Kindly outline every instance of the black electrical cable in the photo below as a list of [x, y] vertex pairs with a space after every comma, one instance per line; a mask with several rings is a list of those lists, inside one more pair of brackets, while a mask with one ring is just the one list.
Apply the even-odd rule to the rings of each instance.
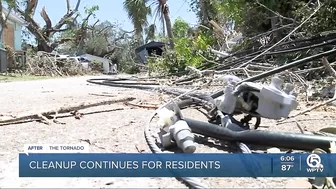
[[199, 134], [210, 137], [226, 141], [236, 141], [245, 143], [265, 146], [269, 146], [281, 148], [301, 150], [307, 150], [311, 151], [317, 148], [320, 148], [326, 151], [330, 151], [330, 142], [335, 141], [336, 143], [336, 138], [327, 136], [312, 135], [292, 133], [272, 132], [268, 131], [252, 130], [248, 130], [236, 132], [224, 127], [220, 127], [217, 125], [187, 118], [184, 118], [193, 132]]
[[[296, 40], [284, 42], [280, 44], [275, 48], [269, 52], [264, 55], [274, 55], [279, 54], [290, 53], [300, 51], [311, 48], [314, 48], [314, 45], [318, 45], [315, 47], [321, 47], [325, 45], [328, 45], [323, 42], [324, 41], [331, 39], [335, 39], [336, 35], [336, 34], [332, 33], [324, 36], [318, 35], [305, 39]], [[268, 45], [261, 48], [260, 48], [256, 51], [252, 53], [243, 56], [228, 63], [227, 61], [225, 65], [223, 65], [220, 63], [221, 65], [214, 66], [213, 68], [219, 70], [223, 70], [229, 68], [242, 62], [247, 61], [253, 58], [254, 58], [254, 56], [259, 54], [263, 52], [263, 48], [264, 50], [272, 45]], [[190, 73], [190, 71], [188, 70], [183, 70], [185, 71], [181, 71], [174, 73], [167, 74], [159, 76], [150, 76], [146, 78], [150, 79], [156, 79], [174, 76], [181, 76]], [[282, 51], [273, 51], [275, 50], [282, 46], [290, 44], [293, 44], [301, 42], [308, 42], [310, 41], [311, 43], [303, 45], [296, 45], [298, 46], [292, 48], [288, 48]], [[225, 57], [219, 58], [218, 62], [222, 62], [231, 57], [238, 56], [245, 53], [249, 51], [249, 49], [242, 52], [237, 52]], [[202, 70], [208, 66], [214, 64], [212, 63], [207, 63], [201, 65], [195, 68]], [[263, 59], [261, 56], [260, 58], [259, 58], [255, 60]], [[307, 47], [302, 49], [301, 48], [301, 47]], [[333, 42], [328, 43], [329, 44]], [[318, 43], [320, 44], [315, 44]]]
[[[336, 54], [336, 49], [335, 49], [307, 57], [284, 65], [274, 69], [257, 75], [243, 80], [237, 84], [240, 84], [244, 82], [251, 82], [256, 81], [260, 79], [265, 78], [274, 74], [279, 73], [283, 71], [287, 70], [291, 68], [299, 66], [311, 61], [314, 60], [321, 58], [325, 56], [330, 56], [328, 55]], [[179, 103], [182, 107], [186, 107], [191, 105], [195, 102], [189, 99], [179, 102]], [[210, 95], [214, 99], [222, 95], [223, 95], [223, 90], [219, 90]]]
[[[95, 79], [88, 79], [87, 82], [93, 84], [108, 86], [112, 87], [129, 88], [144, 90], [151, 90], [162, 91], [168, 94], [174, 95], [177, 96], [182, 94], [185, 92], [178, 91], [174, 91], [174, 88], [167, 89], [169, 88], [165, 87], [163, 87], [157, 83], [151, 83], [151, 85], [147, 85], [146, 83], [126, 82], [122, 82], [125, 81], [135, 81], [138, 79], [128, 78], [118, 78], [114, 79], [108, 78], [99, 78]], [[204, 109], [208, 111], [213, 108], [214, 104], [211, 97], [209, 95], [201, 94], [188, 94], [187, 97], [182, 97], [180, 98], [182, 101], [186, 99], [191, 100], [192, 104], [199, 105], [205, 105]]]
[[[288, 48], [284, 50], [273, 51], [265, 53], [264, 56], [268, 56], [277, 55], [281, 54], [292, 53], [305, 50], [310, 49], [321, 47], [333, 44], [336, 44], [336, 40], [334, 37], [333, 39], [316, 44], [310, 44], [302, 46], [290, 48]], [[214, 68], [217, 70], [223, 70], [229, 68], [238, 64], [244, 61], [247, 61], [254, 58], [255, 55], [262, 53], [262, 51], [258, 51], [258, 52], [253, 53], [232, 61], [228, 64], [223, 65], [219, 65]], [[259, 58], [255, 60], [262, 59], [263, 59], [263, 57], [259, 57]]]
[[331, 39], [333, 40], [323, 42], [318, 44], [311, 44], [300, 47], [290, 48], [284, 50], [271, 52], [265, 53], [265, 55], [274, 55], [278, 54], [291, 53], [299, 51], [301, 51], [309, 49], [316, 48], [329, 45], [331, 44], [335, 44], [336, 43], [336, 39]]
[[[318, 54], [301, 59], [274, 69], [243, 80], [239, 83], [250, 81], [255, 81], [272, 75], [283, 71], [303, 64], [316, 59], [321, 58], [324, 56], [328, 56], [332, 54], [336, 54], [336, 49], [335, 49], [328, 51]], [[124, 79], [92, 79], [86, 80], [90, 83], [103, 85], [110, 86], [128, 88], [133, 88], [147, 90], [159, 90], [160, 88], [159, 84], [155, 85], [146, 85], [134, 83], [129, 84], [125, 83], [117, 83], [115, 82], [130, 80], [135, 81], [135, 79], [128, 79], [122, 78]], [[189, 99], [178, 102], [180, 107], [187, 107], [198, 102], [200, 102], [194, 99]], [[210, 95], [214, 99], [222, 95], [224, 91], [220, 90]], [[170, 93], [173, 94], [177, 94], [175, 93]], [[165, 91], [168, 92], [169, 94], [169, 91]]]
[[[324, 41], [332, 39], [336, 37], [336, 34], [334, 33], [330, 33], [332, 34], [329, 34], [322, 36], [320, 34], [312, 37], [309, 37], [305, 39], [294, 40], [280, 43], [278, 46], [271, 50], [269, 51], [271, 52], [276, 50], [283, 46], [292, 44], [296, 44], [296, 46], [297, 47], [302, 47], [301, 45], [297, 45], [298, 44], [304, 42], [312, 42], [308, 45], [310, 45], [323, 42]], [[256, 55], [261, 53], [266, 49], [272, 46], [273, 45], [265, 45], [260, 48], [256, 48], [250, 49], [245, 50], [236, 52], [228, 56], [220, 58], [218, 61], [221, 62], [225, 61], [227, 59], [236, 56], [234, 57], [239, 57], [239, 55], [244, 54], [246, 54], [243, 56], [251, 56]], [[254, 50], [257, 49], [257, 51]]]
[[[331, 141], [336, 141], [335, 137], [320, 136], [300, 134], [288, 133], [274, 132], [253, 130], [249, 130], [236, 132], [224, 127], [220, 127], [217, 125], [191, 119], [183, 118], [188, 124], [191, 129], [194, 133], [201, 134], [205, 136], [211, 137], [222, 140], [230, 141], [234, 141], [246, 143], [266, 146], [270, 146], [282, 148], [304, 150], [312, 150], [318, 148], [320, 148], [326, 151], [329, 151]], [[92, 79], [86, 80], [90, 83], [101, 85], [111, 86], [116, 87], [131, 88], [144, 89], [157, 89], [158, 86], [153, 86], [138, 84], [140, 85], [116, 84], [120, 81], [124, 81], [128, 79], [121, 78], [122, 79]], [[129, 80], [133, 81], [133, 79], [129, 79]]]
[[139, 84], [139, 83], [132, 82], [128, 83], [120, 83], [120, 81], [125, 81], [129, 80], [130, 81], [134, 81], [134, 79], [130, 78], [119, 78], [115, 79], [107, 78], [100, 78], [96, 79], [88, 79], [87, 82], [90, 83], [100, 85], [110, 86], [113, 87], [130, 88], [146, 90], [155, 90], [159, 89], [159, 85], [158, 83], [154, 83], [151, 85], [145, 85], [142, 83]]
[[[234, 141], [252, 144], [267, 146], [277, 147], [282, 148], [304, 150], [312, 150], [318, 148], [320, 148], [328, 152], [330, 147], [330, 142], [335, 141], [336, 143], [336, 137], [330, 137], [322, 136], [299, 134], [275, 132], [252, 130], [242, 131], [236, 132], [224, 127], [220, 127], [217, 125], [191, 119], [183, 118], [188, 124], [191, 129], [194, 133], [201, 134], [205, 136], [211, 137], [222, 140], [230, 141]], [[158, 86], [143, 85], [141, 84], [138, 85], [118, 84], [117, 85], [118, 81], [124, 81], [128, 79], [89, 79], [88, 82], [90, 83], [115, 87], [131, 88], [144, 89], [158, 89]], [[181, 108], [181, 103], [177, 105]]]

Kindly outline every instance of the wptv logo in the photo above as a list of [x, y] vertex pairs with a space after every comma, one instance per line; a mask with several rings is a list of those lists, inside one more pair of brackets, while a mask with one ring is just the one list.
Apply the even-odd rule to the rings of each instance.
[[322, 164], [320, 156], [316, 154], [311, 154], [307, 157], [306, 162], [308, 166], [307, 171], [308, 172], [323, 172], [324, 168], [323, 164]]

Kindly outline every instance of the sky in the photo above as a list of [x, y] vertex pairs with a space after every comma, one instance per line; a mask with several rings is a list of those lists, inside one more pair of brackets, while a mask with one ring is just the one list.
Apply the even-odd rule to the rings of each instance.
[[[82, 0], [79, 9], [80, 13], [84, 16], [84, 7], [90, 7], [94, 5], [98, 5], [99, 9], [96, 13], [96, 17], [101, 21], [109, 21], [113, 23], [117, 22], [121, 25], [123, 29], [129, 31], [133, 30], [133, 26], [127, 16], [126, 12], [123, 8], [123, 0]], [[66, 0], [39, 0], [35, 15], [34, 14], [34, 19], [43, 26], [44, 22], [40, 14], [41, 11], [44, 5], [47, 12], [53, 24], [57, 23], [63, 16], [66, 12]], [[167, 0], [170, 10], [170, 14], [172, 22], [179, 17], [191, 24], [196, 24], [197, 19], [195, 14], [189, 10], [190, 8], [188, 0]], [[72, 6], [73, 8], [78, 0], [70, 0]], [[154, 19], [149, 18], [149, 24], [153, 23]], [[96, 20], [91, 19], [90, 22], [94, 22]]]

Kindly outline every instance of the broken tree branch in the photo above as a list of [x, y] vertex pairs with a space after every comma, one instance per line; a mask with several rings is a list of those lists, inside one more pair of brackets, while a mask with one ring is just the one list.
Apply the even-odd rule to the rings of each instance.
[[262, 7], [276, 15], [280, 18], [292, 21], [294, 24], [295, 20], [294, 19], [282, 16], [282, 15], [277, 12], [274, 11], [263, 4], [257, 1], [256, 3]]
[[[289, 117], [290, 118], [291, 118], [304, 114], [320, 107], [335, 101], [336, 99], [336, 93], [335, 93], [333, 98], [330, 99], [324, 102], [307, 109], [298, 113], [294, 115]], [[336, 72], [330, 65], [328, 61], [325, 57], [322, 58], [322, 62], [325, 66], [327, 70], [328, 69], [335, 78], [336, 78]], [[336, 88], [335, 89], [336, 91]]]
[[41, 16], [44, 20], [46, 24], [46, 30], [48, 33], [45, 35], [49, 36], [49, 30], [52, 28], [52, 24], [50, 19], [46, 11], [45, 5], [42, 9], [41, 14]]
[[157, 109], [160, 107], [157, 105], [149, 105], [139, 104], [135, 104], [130, 102], [126, 102], [123, 104], [133, 106], [141, 108], [152, 109]]
[[333, 99], [330, 99], [324, 102], [317, 105], [311, 107], [307, 109], [296, 114], [289, 117], [289, 118], [293, 118], [300, 115], [304, 114], [320, 107], [330, 103], [336, 100], [336, 98], [331, 98]]
[[[61, 19], [53, 28], [57, 30], [62, 28], [67, 21], [67, 19], [74, 15], [78, 10], [79, 6], [81, 2], [81, 0], [77, 0], [77, 3], [74, 9], [72, 10], [71, 10], [64, 15]], [[55, 33], [57, 32], [52, 32], [51, 35]]]
[[225, 37], [226, 36], [223, 30], [215, 21], [211, 20], [209, 22], [214, 28], [217, 34], [218, 33], [221, 37]]
[[79, 104], [66, 107], [61, 107], [56, 110], [57, 111], [53, 110], [47, 111], [40, 113], [36, 113], [25, 115], [15, 116], [17, 117], [5, 120], [0, 120], [0, 126], [6, 125], [17, 122], [24, 121], [28, 122], [31, 121], [41, 120], [41, 119], [45, 120], [44, 116], [45, 117], [49, 116], [56, 113], [56, 114], [63, 113], [68, 113], [73, 111], [77, 111], [81, 109], [85, 109], [100, 106], [123, 102], [130, 101], [136, 99], [133, 97], [125, 97], [127, 98], [116, 99], [112, 99], [95, 102], [87, 102]]
[[38, 0], [28, 0], [26, 1], [27, 3], [26, 7], [25, 12], [28, 16], [33, 17], [35, 13], [36, 8], [38, 3]]
[[[8, 10], [8, 12], [5, 16], [5, 17], [4, 19], [2, 15], [0, 15], [0, 25], [2, 26], [0, 30], [0, 36], [2, 36], [4, 29], [7, 28], [7, 24], [6, 24], [8, 19], [11, 12], [14, 7], [10, 7]], [[1, 4], [2, 2], [2, 1], [0, 0], [0, 14], [2, 14], [3, 10], [2, 12], [3, 8]]]
[[[336, 72], [332, 67], [328, 60], [324, 57], [322, 58], [322, 62], [326, 68], [335, 79], [336, 79]], [[336, 99], [336, 88], [335, 86], [335, 90], [334, 94], [333, 99]]]
[[70, 0], [66, 0], [67, 10], [67, 14], [71, 11], [70, 4]]
[[[328, 60], [327, 61], [326, 57], [323, 57], [322, 60], [322, 62], [325, 67], [330, 73], [332, 76], [336, 78], [336, 72], [332, 67]], [[333, 62], [332, 64], [334, 64]]]
[[115, 95], [101, 94], [89, 93], [89, 95], [99, 96], [108, 97], [115, 97]]

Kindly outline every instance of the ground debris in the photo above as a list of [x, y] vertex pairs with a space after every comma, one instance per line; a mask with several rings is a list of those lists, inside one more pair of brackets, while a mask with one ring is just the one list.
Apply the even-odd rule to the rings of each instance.
[[157, 104], [154, 105], [152, 104], [140, 102], [136, 103], [129, 102], [125, 102], [123, 103], [127, 106], [133, 106], [141, 108], [150, 109], [158, 109], [159, 107], [159, 105]]
[[286, 184], [284, 188], [287, 189], [297, 188], [304, 189], [311, 189], [312, 187], [311, 183], [307, 180], [309, 179], [303, 178], [299, 178], [301, 179], [296, 179], [287, 183]]
[[27, 72], [32, 75], [41, 76], [68, 76], [83, 75], [87, 74], [91, 72], [92, 71], [83, 67], [83, 66], [72, 59], [58, 59], [52, 54], [46, 52], [40, 51], [36, 54], [38, 55], [30, 54], [27, 57], [26, 65], [27, 63]]
[[75, 105], [65, 106], [61, 107], [56, 110], [44, 111], [46, 112], [38, 113], [30, 113], [23, 115], [18, 115], [14, 117], [16, 118], [6, 119], [0, 120], [0, 126], [2, 126], [17, 123], [35, 121], [39, 120], [40, 121], [44, 121], [48, 124], [52, 124], [51, 123], [47, 117], [48, 117], [54, 114], [65, 113], [75, 112], [75, 117], [79, 115], [81, 115], [78, 111], [78, 110], [90, 108], [99, 106], [106, 105], [128, 101], [134, 100], [136, 98], [130, 97], [125, 97], [123, 98], [115, 99], [103, 100], [92, 102], [88, 102], [82, 103]]

